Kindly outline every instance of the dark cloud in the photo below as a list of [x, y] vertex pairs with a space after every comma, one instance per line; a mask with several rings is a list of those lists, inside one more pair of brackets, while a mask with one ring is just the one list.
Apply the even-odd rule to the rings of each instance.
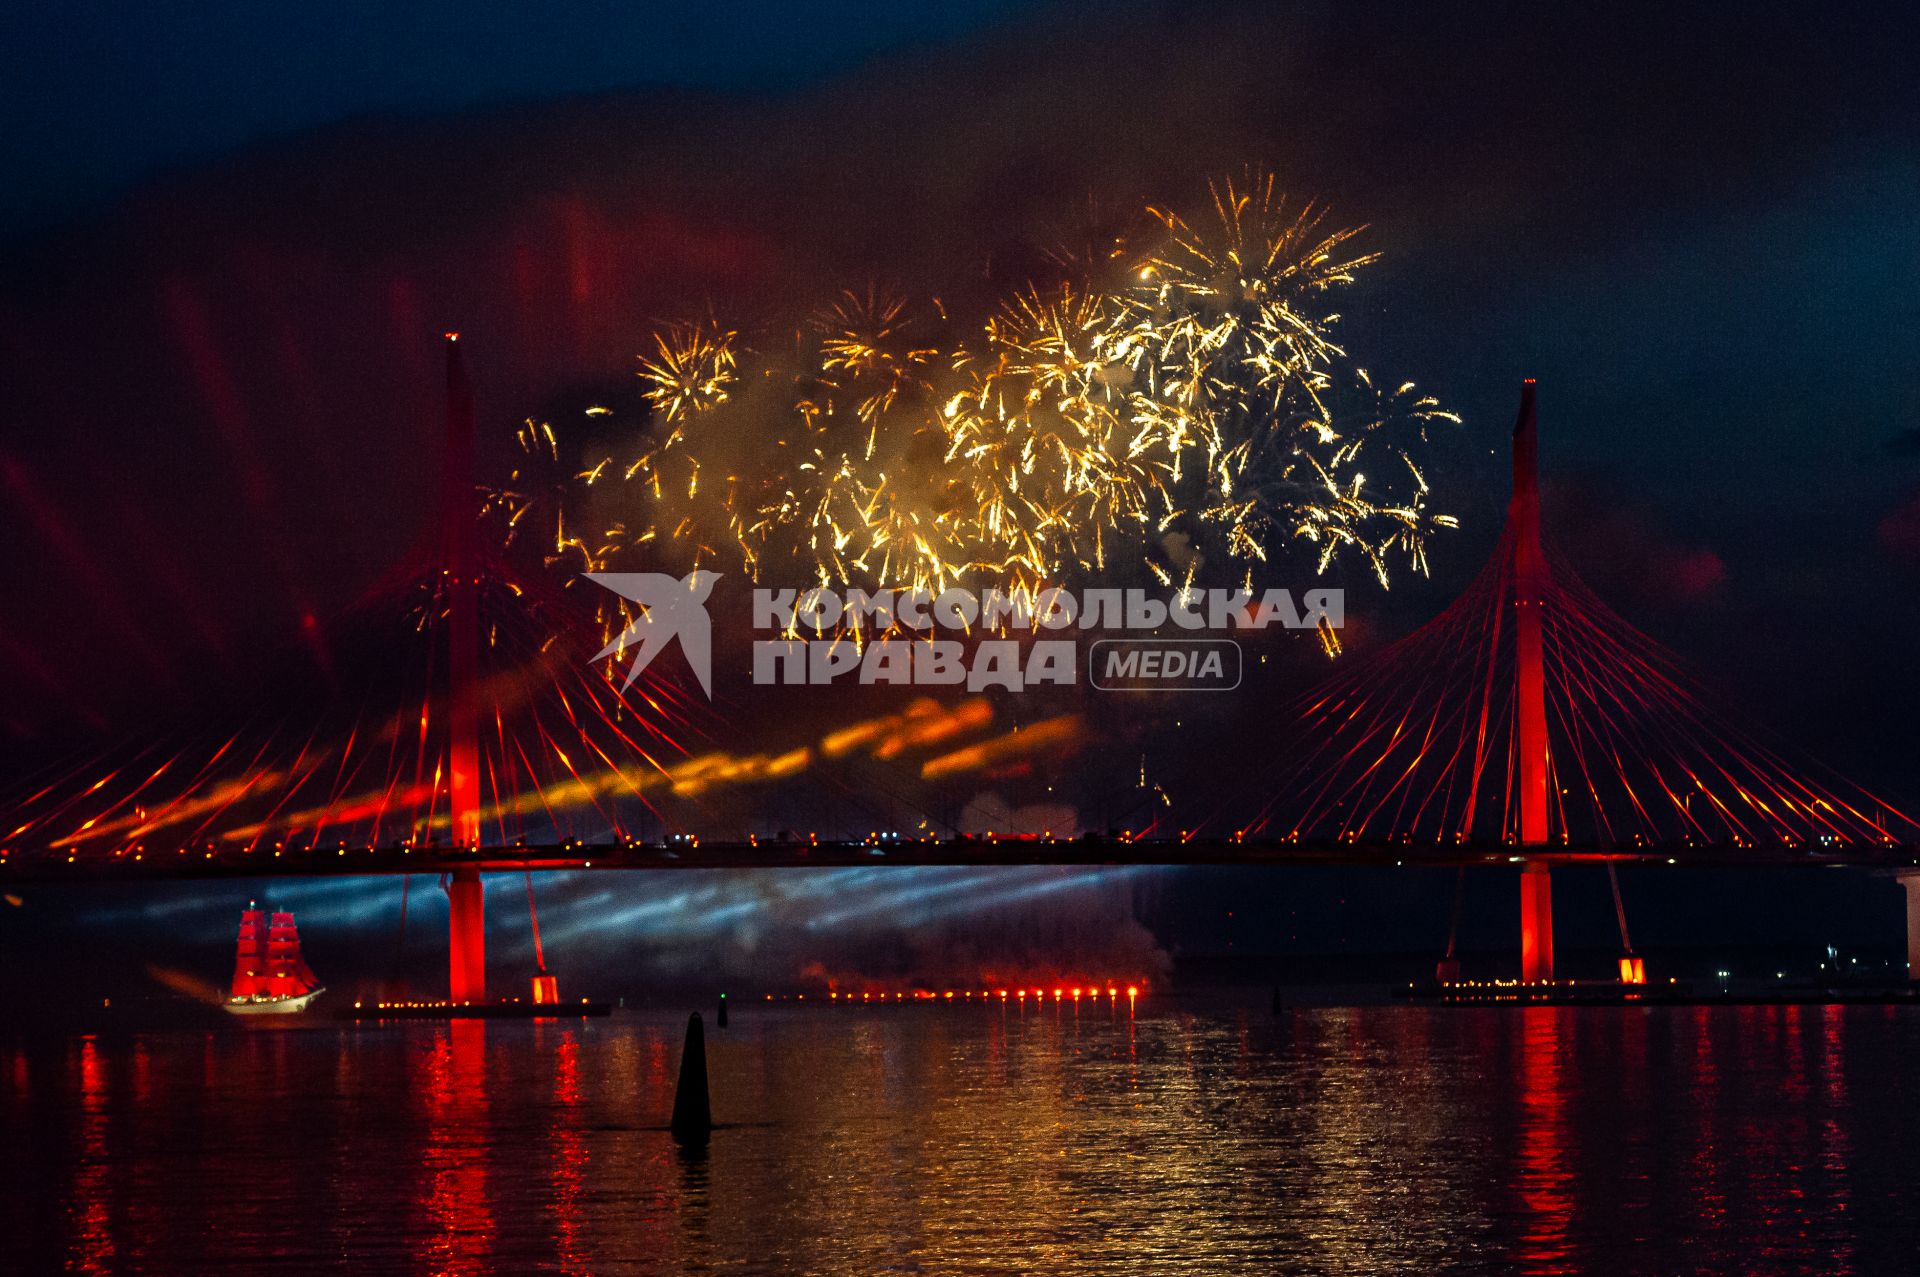
[[[435, 343], [442, 329], [466, 331], [495, 463], [517, 419], [623, 393], [648, 324], [710, 304], [752, 313], [877, 277], [950, 295], [989, 293], [1082, 215], [1090, 192], [1111, 205], [1194, 198], [1212, 173], [1268, 162], [1292, 188], [1366, 221], [1389, 259], [1346, 317], [1355, 340], [1469, 412], [1469, 428], [1430, 472], [1467, 531], [1435, 549], [1437, 582], [1358, 602], [1355, 613], [1384, 632], [1421, 617], [1475, 569], [1504, 505], [1503, 428], [1520, 371], [1543, 375], [1546, 466], [1586, 465], [1624, 477], [1679, 524], [1641, 577], [1674, 603], [1773, 587], [1762, 570], [1721, 558], [1781, 523], [1779, 510], [1862, 478], [1740, 445], [1750, 431], [1781, 439], [1802, 416], [1827, 430], [1872, 429], [1874, 384], [1753, 383], [1779, 369], [1830, 365], [1837, 352], [1801, 343], [1781, 362], [1778, 335], [1724, 324], [1791, 304], [1800, 279], [1762, 269], [1822, 235], [1803, 226], [1741, 278], [1755, 297], [1672, 283], [1675, 248], [1765, 227], [1847, 167], [1907, 150], [1916, 116], [1884, 8], [1759, 6], [1733, 24], [1660, 6], [1413, 8], [1140, 4], [1055, 7], [948, 50], [890, 58], [820, 88], [611, 94], [438, 120], [365, 117], [144, 187], [109, 216], [19, 245], [0, 265], [0, 445], [12, 498], [0, 512], [6, 647], [39, 658], [4, 662], [4, 730], [37, 738], [76, 727], [76, 709], [115, 723], [191, 703], [361, 597], [426, 542], [438, 443]], [[1875, 292], [1833, 342], [1880, 332]], [[1688, 495], [1671, 460], [1718, 468]], [[1854, 184], [1855, 204], [1876, 212], [1876, 188]], [[1855, 518], [1846, 503], [1808, 535]], [[1780, 551], [1832, 558], [1832, 545]]]

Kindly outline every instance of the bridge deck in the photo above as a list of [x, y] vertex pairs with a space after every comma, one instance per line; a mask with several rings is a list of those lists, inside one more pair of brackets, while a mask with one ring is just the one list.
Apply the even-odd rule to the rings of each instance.
[[[0, 884], [288, 876], [341, 876], [439, 873], [467, 867], [492, 872], [531, 870], [650, 870], [1032, 865], [1091, 866], [1272, 865], [1352, 865], [1489, 866], [1521, 862], [1521, 848], [1509, 845], [1265, 841], [1195, 838], [969, 838], [838, 841], [781, 840], [573, 843], [460, 850], [448, 847], [376, 846], [185, 850], [166, 853], [124, 852], [111, 856], [14, 855], [0, 860]], [[1529, 851], [1523, 858], [1556, 864], [1669, 863], [1697, 867], [1857, 866], [1888, 869], [1920, 865], [1920, 846], [1839, 844], [1797, 846], [1696, 844], [1670, 847], [1563, 848]]]

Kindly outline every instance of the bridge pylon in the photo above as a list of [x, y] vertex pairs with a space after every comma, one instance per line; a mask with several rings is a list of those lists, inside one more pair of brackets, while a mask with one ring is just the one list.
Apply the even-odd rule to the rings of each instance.
[[[1550, 752], [1547, 723], [1542, 612], [1547, 570], [1541, 538], [1537, 451], [1536, 386], [1531, 377], [1523, 383], [1520, 408], [1513, 435], [1513, 490], [1509, 508], [1507, 534], [1515, 625], [1516, 685], [1516, 748], [1520, 810], [1520, 841], [1523, 848], [1543, 848], [1549, 843]], [[1552, 981], [1554, 972], [1551, 875], [1545, 860], [1528, 857], [1521, 876], [1521, 937], [1522, 979], [1527, 982]]]
[[[477, 850], [480, 843], [478, 714], [477, 697], [479, 648], [478, 573], [474, 503], [474, 407], [472, 389], [460, 352], [458, 333], [446, 333], [446, 444], [442, 509], [448, 645], [447, 719], [451, 842], [458, 848]], [[458, 868], [449, 875], [449, 999], [454, 1002], [485, 1001], [484, 887], [477, 869]]]

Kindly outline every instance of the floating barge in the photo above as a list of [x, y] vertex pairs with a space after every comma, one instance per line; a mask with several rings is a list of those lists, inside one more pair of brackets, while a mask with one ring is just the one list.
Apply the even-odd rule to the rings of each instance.
[[612, 1004], [584, 999], [575, 1002], [511, 1000], [501, 1001], [469, 1002], [433, 1001], [358, 1002], [337, 1012], [337, 1019], [358, 1022], [408, 1020], [499, 1019], [553, 1019], [600, 1018], [610, 1015]]

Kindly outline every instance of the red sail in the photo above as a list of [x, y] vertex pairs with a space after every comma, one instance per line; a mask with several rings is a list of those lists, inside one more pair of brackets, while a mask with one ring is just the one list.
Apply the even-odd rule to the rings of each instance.
[[319, 984], [303, 958], [293, 915], [289, 912], [275, 912], [268, 933], [266, 962], [267, 992], [275, 996], [298, 996], [310, 992]]
[[250, 909], [243, 912], [240, 928], [236, 961], [231, 993], [233, 998], [244, 998], [266, 993], [268, 985], [268, 970], [266, 948], [266, 921], [263, 911]]

